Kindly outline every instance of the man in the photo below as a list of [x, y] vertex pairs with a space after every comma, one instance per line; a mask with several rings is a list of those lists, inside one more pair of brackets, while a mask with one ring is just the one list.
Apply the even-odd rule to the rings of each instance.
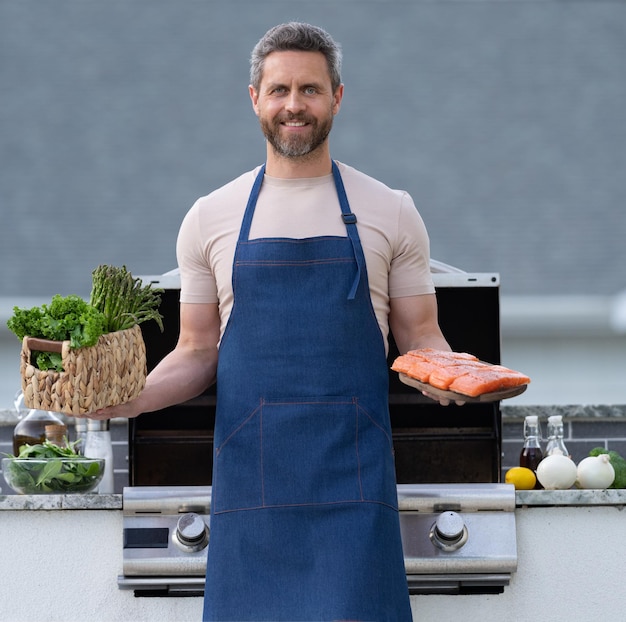
[[290, 23], [271, 28], [252, 53], [250, 98], [267, 142], [267, 163], [197, 201], [181, 225], [177, 246], [181, 280], [181, 325], [178, 345], [150, 374], [143, 392], [134, 402], [95, 413], [91, 417], [134, 416], [188, 400], [218, 381], [211, 521], [204, 613], [205, 620], [411, 620], [399, 527], [388, 401], [387, 335], [390, 327], [401, 352], [420, 347], [450, 349], [439, 329], [426, 230], [410, 197], [331, 159], [328, 137], [345, 91], [340, 79], [341, 50], [325, 31], [306, 24]]

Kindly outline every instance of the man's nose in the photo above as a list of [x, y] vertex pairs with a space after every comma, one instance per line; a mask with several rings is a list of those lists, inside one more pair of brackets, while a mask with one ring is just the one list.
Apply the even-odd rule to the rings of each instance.
[[297, 112], [301, 112], [305, 107], [305, 103], [301, 93], [295, 91], [291, 91], [288, 97], [285, 108], [290, 112], [294, 113]]

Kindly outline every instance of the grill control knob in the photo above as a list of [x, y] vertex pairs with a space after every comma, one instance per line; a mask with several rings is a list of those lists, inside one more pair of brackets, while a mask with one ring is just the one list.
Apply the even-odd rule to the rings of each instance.
[[195, 513], [185, 513], [178, 520], [174, 536], [174, 540], [183, 550], [192, 551], [199, 551], [207, 546], [209, 538], [209, 530], [205, 522], [202, 517]]
[[468, 531], [463, 519], [458, 513], [451, 511], [446, 511], [439, 515], [436, 521], [431, 527], [429, 535], [432, 544], [443, 551], [454, 551], [459, 549], [466, 543], [468, 536]]

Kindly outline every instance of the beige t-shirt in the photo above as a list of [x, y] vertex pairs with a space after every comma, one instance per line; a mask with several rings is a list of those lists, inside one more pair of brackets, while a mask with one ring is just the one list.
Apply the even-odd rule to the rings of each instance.
[[[409, 194], [403, 191], [395, 190], [345, 164], [338, 163], [351, 210], [357, 216], [357, 227], [364, 251], [372, 302], [379, 325], [386, 342], [390, 298], [435, 293], [429, 262], [429, 241], [424, 224]], [[208, 195], [197, 200], [184, 219], [178, 235], [177, 256], [181, 279], [181, 303], [219, 303], [221, 330], [223, 334], [233, 304], [232, 271], [235, 248], [249, 195], [260, 167], [244, 174]], [[347, 236], [332, 175], [323, 177], [296, 179], [273, 178], [265, 175], [250, 230], [250, 239], [270, 237], [303, 238], [322, 236]]]

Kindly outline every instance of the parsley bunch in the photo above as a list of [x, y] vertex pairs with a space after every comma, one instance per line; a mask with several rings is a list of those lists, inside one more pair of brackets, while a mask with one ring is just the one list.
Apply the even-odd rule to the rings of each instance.
[[[20, 341], [26, 336], [61, 341], [69, 340], [72, 348], [86, 347], [95, 345], [105, 330], [105, 318], [102, 313], [78, 296], [74, 295], [63, 297], [57, 294], [52, 299], [51, 303], [29, 309], [14, 307], [12, 316], [7, 322], [8, 328], [17, 336]], [[43, 370], [52, 369], [56, 371], [63, 371], [61, 354], [48, 352], [37, 352], [31, 357], [39, 369]]]

